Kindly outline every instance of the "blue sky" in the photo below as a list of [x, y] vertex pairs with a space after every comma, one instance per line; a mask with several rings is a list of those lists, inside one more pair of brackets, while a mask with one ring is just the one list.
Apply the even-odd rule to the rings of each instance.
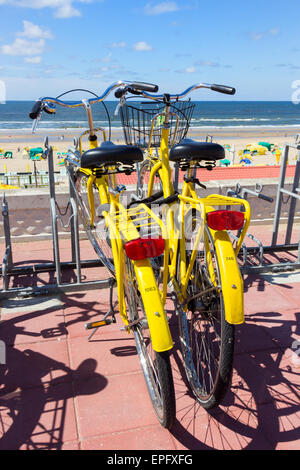
[[[0, 0], [0, 79], [5, 81], [8, 99], [35, 99], [40, 96], [55, 95], [72, 87], [86, 87], [99, 94], [111, 83], [120, 79], [131, 80], [142, 80], [157, 83], [163, 92], [179, 92], [194, 83], [201, 82], [228, 84], [237, 88], [236, 100], [291, 100], [293, 81], [300, 80], [300, 35], [299, 28], [300, 0], [257, 0], [247, 1], [233, 0], [208, 2], [200, 0], [161, 1], [131, 0], [126, 2], [118, 0]], [[229, 99], [225, 96], [206, 91], [199, 91], [193, 95], [193, 99]]]

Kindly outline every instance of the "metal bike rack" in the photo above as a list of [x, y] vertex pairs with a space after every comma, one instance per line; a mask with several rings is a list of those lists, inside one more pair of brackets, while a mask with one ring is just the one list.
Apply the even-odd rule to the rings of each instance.
[[[5, 241], [5, 252], [2, 264], [2, 268], [3, 288], [0, 292], [0, 299], [4, 299], [16, 297], [25, 297], [39, 295], [49, 295], [57, 293], [64, 293], [81, 291], [95, 289], [113, 288], [116, 280], [112, 277], [104, 280], [86, 281], [82, 280], [81, 270], [84, 268], [99, 267], [103, 266], [101, 260], [80, 260], [80, 253], [78, 223], [78, 211], [73, 188], [71, 182], [69, 185], [69, 201], [66, 212], [69, 208], [71, 213], [69, 221], [71, 236], [71, 244], [72, 260], [68, 262], [60, 262], [59, 238], [57, 224], [58, 219], [61, 219], [61, 213], [56, 200], [54, 175], [53, 152], [52, 147], [48, 145], [48, 141], [46, 138], [45, 143], [46, 150], [45, 153], [48, 160], [50, 205], [52, 232], [53, 262], [22, 266], [14, 266], [13, 259], [13, 253], [10, 228], [8, 204], [4, 194], [2, 205], [2, 211]], [[41, 286], [12, 288], [9, 287], [9, 281], [10, 277], [34, 274], [54, 271], [56, 275], [56, 283]], [[74, 270], [76, 279], [75, 282], [62, 282], [62, 270]]]
[[[248, 232], [246, 236], [255, 242], [257, 246], [247, 247], [244, 242], [242, 246], [240, 258], [242, 258], [241, 272], [249, 274], [252, 273], [262, 273], [271, 272], [276, 273], [296, 270], [300, 268], [300, 236], [298, 243], [291, 243], [291, 236], [295, 217], [296, 203], [300, 198], [300, 190], [299, 186], [300, 174], [300, 145], [299, 136], [297, 136], [295, 144], [290, 144], [286, 145], [283, 156], [276, 199], [271, 245], [264, 245], [258, 238]], [[291, 200], [287, 224], [284, 244], [278, 244], [278, 236], [282, 204], [284, 195], [288, 196]], [[292, 185], [292, 190], [290, 191], [284, 188], [290, 148], [294, 148], [298, 151], [294, 179]], [[227, 196], [246, 198], [250, 194], [266, 200], [271, 199], [261, 194], [262, 186], [257, 183], [255, 191], [245, 188], [241, 188], [239, 184], [234, 191], [228, 189]], [[297, 260], [284, 262], [272, 263], [265, 261], [265, 255], [280, 252], [290, 252], [297, 251]], [[251, 257], [255, 256], [257, 262], [251, 265]], [[230, 234], [233, 239], [237, 239], [234, 235]]]

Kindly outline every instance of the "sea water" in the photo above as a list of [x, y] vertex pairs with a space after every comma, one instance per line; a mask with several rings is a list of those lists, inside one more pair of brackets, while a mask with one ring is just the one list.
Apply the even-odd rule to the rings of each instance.
[[[209, 128], [256, 128], [265, 127], [276, 128], [300, 126], [300, 106], [287, 101], [204, 101], [194, 101], [195, 106], [190, 125], [194, 129]], [[28, 115], [34, 103], [29, 101], [8, 101], [0, 106], [0, 131], [5, 132], [5, 130], [17, 131], [31, 130], [32, 122]], [[87, 124], [86, 114], [84, 108], [64, 108], [57, 105], [57, 111], [55, 115], [49, 115], [44, 112], [39, 123], [39, 129], [51, 130], [81, 128], [86, 128]], [[121, 128], [120, 113], [115, 114], [118, 101], [105, 101], [106, 110], [101, 102], [93, 106], [94, 127], [108, 127], [108, 112], [112, 128]], [[132, 100], [129, 104], [135, 106]]]

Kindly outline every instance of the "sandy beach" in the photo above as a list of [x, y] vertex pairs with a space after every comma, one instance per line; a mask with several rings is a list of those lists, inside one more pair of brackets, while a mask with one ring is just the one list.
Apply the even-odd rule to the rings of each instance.
[[[12, 159], [0, 159], [0, 173], [12, 172], [34, 171], [34, 162], [30, 160], [23, 148], [43, 147], [44, 139], [47, 134], [49, 138], [49, 143], [53, 146], [54, 150], [55, 169], [59, 171], [59, 154], [67, 151], [73, 142], [73, 137], [80, 135], [81, 130], [63, 130], [40, 131], [36, 134], [32, 134], [24, 131], [20, 132], [16, 130], [12, 131], [0, 131], [0, 149], [6, 151], [10, 151], [14, 154]], [[241, 129], [223, 128], [214, 129], [210, 128], [205, 129], [193, 128], [189, 130], [188, 137], [192, 138], [199, 141], [203, 141], [207, 135], [212, 136], [214, 142], [229, 146], [235, 150], [235, 158], [234, 163], [238, 164], [240, 160], [239, 152], [245, 148], [250, 144], [257, 144], [262, 141], [276, 144], [282, 149], [287, 144], [293, 143], [298, 132], [300, 133], [300, 128], [272, 128], [245, 128]], [[267, 151], [265, 155], [257, 155], [252, 157], [253, 165], [268, 164], [272, 165], [276, 164], [276, 158], [271, 152]], [[123, 131], [119, 129], [112, 129], [112, 141], [115, 143], [124, 143]], [[37, 170], [47, 170], [47, 161], [36, 161]], [[296, 155], [296, 150], [291, 150], [290, 155], [290, 164], [294, 162]], [[226, 152], [226, 158], [232, 157], [232, 153]], [[88, 149], [88, 142], [85, 141], [84, 148]]]

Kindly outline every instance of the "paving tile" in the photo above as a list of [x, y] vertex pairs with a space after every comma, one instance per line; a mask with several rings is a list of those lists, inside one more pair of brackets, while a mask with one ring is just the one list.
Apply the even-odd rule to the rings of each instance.
[[236, 326], [235, 331], [235, 352], [236, 354], [254, 351], [259, 350], [264, 350], [275, 347], [275, 345], [271, 337], [267, 333], [264, 328], [259, 325], [257, 325], [253, 322], [250, 322], [246, 315], [244, 324]]
[[161, 450], [176, 450], [171, 434], [158, 424], [157, 425], [146, 427], [141, 427], [137, 429], [131, 429], [125, 432], [116, 432], [85, 440], [82, 443], [82, 449], [85, 450], [154, 450], [158, 451]]
[[[243, 372], [244, 378], [253, 395], [257, 403], [262, 403], [275, 402], [285, 396], [290, 395], [289, 400], [296, 400], [295, 394], [299, 385], [299, 379], [286, 362], [282, 350], [278, 349], [271, 350], [261, 351], [250, 353], [251, 364], [248, 360], [247, 370], [244, 366]], [[235, 358], [240, 360], [240, 357]]]
[[139, 359], [136, 350], [135, 342], [133, 336], [123, 332], [122, 338], [115, 338], [112, 333], [111, 337], [97, 335], [94, 340], [89, 342], [85, 337], [74, 338], [69, 341], [70, 345], [70, 359], [74, 373], [74, 380], [85, 380], [89, 378], [88, 371], [77, 369], [82, 362], [88, 358], [92, 358], [95, 362], [95, 371], [100, 373], [107, 377], [111, 375], [118, 374], [127, 373], [141, 370]]
[[216, 449], [222, 450], [261, 449], [270, 449], [271, 447], [260, 428], [259, 421], [260, 416], [258, 412], [262, 404], [258, 403], [257, 392], [260, 378], [257, 373], [257, 368], [248, 354], [235, 355], [232, 382], [220, 406], [209, 411], [204, 410], [188, 389], [178, 358], [173, 366], [177, 408], [177, 421], [172, 433], [176, 440], [176, 448], [201, 450]]
[[[115, 376], [111, 376], [107, 381], [104, 377], [100, 377], [75, 383], [76, 405], [78, 416], [79, 431], [81, 439], [85, 439], [102, 434], [128, 430], [134, 428], [140, 427], [141, 423], [145, 426], [156, 424], [157, 420], [148, 393], [142, 372]], [[96, 389], [98, 386], [100, 389], [98, 393], [89, 394], [90, 389]]]
[[299, 296], [299, 292], [300, 286], [299, 282], [290, 282], [287, 284], [275, 285], [275, 286], [278, 290], [278, 292], [286, 298], [288, 299], [291, 304], [290, 308], [294, 308], [295, 310], [300, 308]]
[[16, 314], [7, 315], [1, 318], [0, 329], [0, 337], [4, 340], [7, 345], [31, 343], [40, 341], [41, 340], [54, 340], [65, 337], [67, 332], [64, 325], [64, 317], [62, 307], [56, 308], [43, 310], [21, 314], [15, 313]]
[[44, 386], [61, 382], [70, 382], [72, 378], [69, 362], [68, 348], [65, 340], [60, 341], [55, 340], [53, 341], [42, 341], [37, 343], [18, 345], [6, 348], [6, 363], [8, 366], [8, 370], [1, 382], [6, 388], [15, 389], [19, 387], [24, 388], [28, 388], [43, 385]]
[[[107, 303], [107, 299], [103, 299], [102, 303], [99, 299], [95, 301], [83, 299], [79, 301], [74, 302], [73, 305], [70, 304], [64, 308], [65, 327], [69, 338], [81, 336], [86, 338], [91, 334], [92, 330], [85, 330], [85, 324], [87, 323], [102, 320], [104, 315], [109, 311], [109, 304]], [[120, 328], [124, 327], [124, 325], [120, 319], [117, 308], [115, 311], [116, 315], [116, 322], [98, 329], [93, 337], [93, 339], [99, 336], [104, 336], [113, 334], [117, 337], [123, 338], [125, 333], [120, 333]]]
[[25, 450], [59, 450], [62, 446], [64, 442], [71, 442], [78, 441], [77, 429], [72, 390], [71, 384], [60, 384], [50, 388], [37, 387], [26, 390], [18, 390], [6, 396], [2, 396], [0, 409], [2, 426], [0, 432], [0, 450], [16, 450], [20, 449]]
[[277, 403], [276, 408], [271, 404], [266, 404], [261, 407], [261, 413], [260, 426], [266, 438], [274, 450], [299, 450], [300, 438], [300, 415], [299, 402], [297, 407], [292, 406], [288, 403]]
[[71, 442], [66, 442], [62, 443], [62, 444], [59, 450], [76, 451], [81, 450], [80, 443], [79, 441], [73, 441]]
[[291, 310], [282, 310], [279, 312], [265, 312], [249, 315], [246, 316], [246, 324], [252, 324], [261, 329], [268, 335], [276, 346], [284, 349], [293, 345], [295, 341], [300, 341], [299, 325], [300, 317], [300, 309], [297, 310], [293, 309]]
[[177, 420], [175, 425], [172, 430], [172, 434], [175, 440], [175, 445], [178, 450], [184, 449], [197, 450], [236, 450], [267, 449], [271, 447], [262, 432], [258, 429], [257, 408], [250, 392], [249, 396], [246, 400], [245, 395], [242, 398], [237, 395], [230, 399], [230, 403], [227, 407], [225, 398], [223, 405], [214, 410], [208, 411], [203, 410], [199, 403], [191, 398], [189, 405], [186, 399], [184, 407], [178, 403]]
[[283, 294], [283, 292], [279, 290], [277, 286], [269, 284], [265, 284], [263, 291], [259, 288], [256, 289], [254, 285], [252, 289], [250, 289], [246, 292], [244, 297], [245, 305], [245, 313], [249, 314], [254, 313], [266, 312], [271, 311], [278, 311], [290, 309], [295, 308], [296, 306], [294, 299], [287, 296]]
[[[99, 318], [109, 309], [109, 290], [90, 291], [61, 296], [62, 304], [58, 309], [50, 308], [44, 310], [41, 304], [36, 311], [8, 313], [1, 317], [0, 337], [6, 341], [9, 369], [1, 368], [0, 407], [0, 449], [62, 449], [66, 450], [89, 449], [149, 449], [154, 450], [191, 449], [278, 450], [299, 449], [299, 386], [299, 303], [298, 298], [299, 282], [273, 285], [255, 274], [244, 278], [246, 323], [236, 329], [236, 348], [232, 384], [220, 406], [208, 412], [197, 403], [187, 386], [178, 346], [176, 318], [171, 318], [171, 328], [174, 333], [175, 345], [171, 355], [176, 395], [177, 417], [173, 431], [169, 432], [160, 426], [155, 415], [135, 351], [133, 340], [120, 330], [122, 323], [118, 315], [116, 324], [97, 330], [91, 341], [87, 341], [88, 332], [83, 328], [86, 322]], [[50, 241], [42, 241], [30, 245], [30, 252], [27, 243], [19, 244], [15, 259], [24, 260], [24, 252], [29, 260], [52, 258]], [[95, 279], [108, 277], [104, 269], [94, 268], [82, 271], [84, 279]], [[25, 277], [26, 285], [32, 285], [38, 280], [46, 284], [54, 280], [53, 273]], [[94, 252], [87, 240], [81, 240], [81, 259], [95, 259]], [[254, 227], [251, 232], [269, 244], [271, 227]], [[60, 248], [62, 260], [70, 260], [70, 240], [61, 240]], [[23, 279], [13, 279], [14, 286], [22, 285]], [[172, 317], [173, 305], [168, 302], [167, 309]], [[70, 273], [64, 272], [64, 278], [68, 279]]]

